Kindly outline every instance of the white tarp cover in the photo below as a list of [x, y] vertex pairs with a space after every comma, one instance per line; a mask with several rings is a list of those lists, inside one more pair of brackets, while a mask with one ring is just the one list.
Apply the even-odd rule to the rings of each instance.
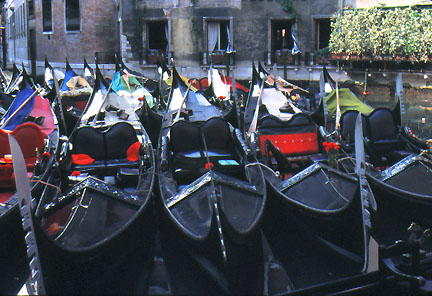
[[217, 98], [223, 97], [224, 98], [228, 98], [230, 97], [229, 92], [229, 88], [230, 86], [223, 82], [219, 73], [217, 69], [210, 69], [208, 75], [210, 83], [213, 84], [213, 90]]
[[[283, 93], [273, 88], [264, 88], [261, 98], [261, 104], [266, 106], [267, 109], [270, 114], [275, 116], [282, 120], [287, 121], [296, 113], [300, 113], [302, 111], [291, 103], [286, 97]], [[286, 105], [287, 103], [291, 106], [294, 111], [293, 113], [280, 112], [280, 108]]]

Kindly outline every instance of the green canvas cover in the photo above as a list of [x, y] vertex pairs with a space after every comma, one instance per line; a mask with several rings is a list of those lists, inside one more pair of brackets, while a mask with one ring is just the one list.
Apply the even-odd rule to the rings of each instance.
[[[362, 102], [352, 93], [350, 89], [346, 88], [340, 88], [339, 91], [339, 102], [340, 106], [341, 114], [349, 110], [355, 110], [360, 112], [363, 114], [367, 114], [373, 111], [373, 108], [367, 105]], [[333, 89], [330, 93], [326, 98], [327, 106], [327, 112], [332, 116], [336, 116], [336, 108], [337, 102], [336, 89]]]

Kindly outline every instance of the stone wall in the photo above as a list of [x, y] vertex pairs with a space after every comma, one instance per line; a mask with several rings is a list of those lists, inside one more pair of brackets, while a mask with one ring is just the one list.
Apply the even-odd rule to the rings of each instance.
[[339, 10], [339, 0], [293, 0], [293, 12], [287, 12], [283, 10], [281, 4], [275, 0], [249, 0], [235, 1], [221, 0], [215, 1], [205, 0], [161, 1], [143, 0], [139, 1], [131, 0], [125, 0], [123, 8], [123, 18], [124, 24], [123, 31], [131, 45], [132, 55], [138, 63], [146, 43], [142, 36], [146, 21], [155, 20], [167, 20], [170, 24], [171, 45], [170, 50], [174, 52], [175, 63], [184, 67], [194, 67], [199, 71], [201, 66], [202, 74], [206, 71], [203, 67], [203, 52], [206, 51], [205, 21], [212, 18], [217, 19], [230, 20], [232, 28], [231, 35], [232, 46], [236, 52], [236, 67], [250, 67], [252, 59], [266, 61], [270, 47], [271, 20], [291, 20], [296, 22], [296, 36], [299, 48], [304, 54], [315, 51], [314, 34], [314, 18], [329, 18]]

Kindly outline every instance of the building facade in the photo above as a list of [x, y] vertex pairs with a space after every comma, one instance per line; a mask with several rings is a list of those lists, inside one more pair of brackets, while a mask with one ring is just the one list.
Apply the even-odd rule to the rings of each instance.
[[[260, 61], [267, 66], [281, 72], [285, 71], [288, 75], [307, 80], [314, 79], [315, 72], [314, 52], [327, 46], [330, 34], [330, 19], [340, 8], [340, 2], [336, 0], [319, 1], [315, 0], [282, 1], [270, 0], [220, 0], [216, 1], [204, 0], [184, 0], [162, 1], [146, 0], [136, 1], [128, 0], [123, 2], [123, 36], [127, 39], [130, 46], [129, 55], [122, 55], [144, 71], [153, 71], [154, 66], [160, 58], [169, 61], [172, 57], [176, 65], [182, 68], [183, 73], [191, 77], [200, 77], [205, 75], [210, 63], [229, 71], [234, 71], [240, 79], [248, 79], [250, 75], [251, 61]], [[284, 2], [289, 2], [293, 6], [283, 6]]]
[[94, 60], [95, 54], [99, 56], [100, 62], [113, 62], [114, 53], [119, 51], [119, 4], [112, 0], [7, 0], [2, 12], [6, 17], [5, 23], [7, 39], [7, 61], [9, 66], [11, 62], [22, 63], [34, 73], [43, 71], [45, 55], [53, 66], [63, 67], [67, 58], [71, 64], [82, 64], [85, 57], [91, 64]]
[[[403, 5], [431, 3], [431, 0], [406, 0], [402, 1], [378, 0], [97, 0], [6, 0], [3, 6], [3, 22], [6, 33], [5, 47], [8, 64], [12, 62], [23, 63], [39, 74], [42, 70], [45, 57], [55, 66], [63, 67], [66, 58], [79, 69], [84, 57], [92, 64], [96, 54], [101, 63], [112, 63], [114, 52], [119, 52], [129, 66], [152, 78], [156, 77], [155, 67], [158, 61], [174, 62], [183, 74], [189, 77], [201, 77], [206, 75], [211, 62], [225, 72], [235, 72], [237, 79], [250, 79], [252, 60], [261, 62], [274, 73], [292, 80], [319, 80], [322, 64], [329, 61], [320, 61], [320, 54], [328, 45], [331, 28], [331, 18], [345, 8], [361, 8], [386, 3], [390, 5]], [[347, 77], [333, 62], [330, 66], [334, 78], [342, 80]]]

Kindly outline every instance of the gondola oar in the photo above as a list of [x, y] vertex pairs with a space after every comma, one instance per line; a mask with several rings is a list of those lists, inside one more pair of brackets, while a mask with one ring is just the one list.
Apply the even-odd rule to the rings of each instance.
[[251, 124], [247, 133], [248, 136], [250, 137], [250, 136], [256, 129], [258, 121], [259, 110], [262, 94], [264, 86], [266, 79], [263, 78], [262, 81], [260, 89], [260, 92], [258, 97], [256, 106], [253, 118]]
[[95, 125], [100, 112], [101, 112], [103, 106], [112, 88], [114, 80], [112, 79], [110, 84], [108, 88], [106, 93], [103, 98], [100, 106], [97, 113], [96, 114], [93, 120], [90, 125]]
[[14, 137], [10, 133], [8, 136], [10, 148], [12, 155], [13, 166], [15, 177], [16, 188], [19, 201], [19, 205], [22, 218], [22, 223], [25, 234], [26, 232], [25, 238], [27, 245], [27, 256], [29, 257], [30, 277], [30, 283], [29, 288], [32, 290], [28, 292], [32, 295], [46, 295], [44, 282], [37, 245], [35, 232], [32, 217], [32, 199], [25, 161], [20, 146]]
[[287, 84], [289, 86], [293, 87], [294, 89], [298, 89], [307, 93], [310, 93], [310, 91], [304, 89], [287, 81], [281, 77], [279, 77], [278, 76], [277, 81], [281, 81], [283, 83]]
[[336, 120], [335, 118], [336, 124], [336, 131], [339, 131], [340, 129], [340, 120], [341, 116], [340, 101], [340, 96], [339, 91], [338, 84], [336, 81]]
[[231, 82], [232, 90], [231, 94], [233, 98], [234, 107], [236, 111], [237, 123], [237, 127], [242, 130], [241, 113], [240, 106], [238, 102], [237, 94], [237, 90], [235, 76], [234, 71], [232, 71], [231, 76]]
[[187, 89], [182, 99], [182, 101], [180, 105], [179, 109], [174, 120], [174, 123], [178, 121], [179, 119], [182, 107], [188, 95], [190, 90], [191, 84], [189, 84]]

